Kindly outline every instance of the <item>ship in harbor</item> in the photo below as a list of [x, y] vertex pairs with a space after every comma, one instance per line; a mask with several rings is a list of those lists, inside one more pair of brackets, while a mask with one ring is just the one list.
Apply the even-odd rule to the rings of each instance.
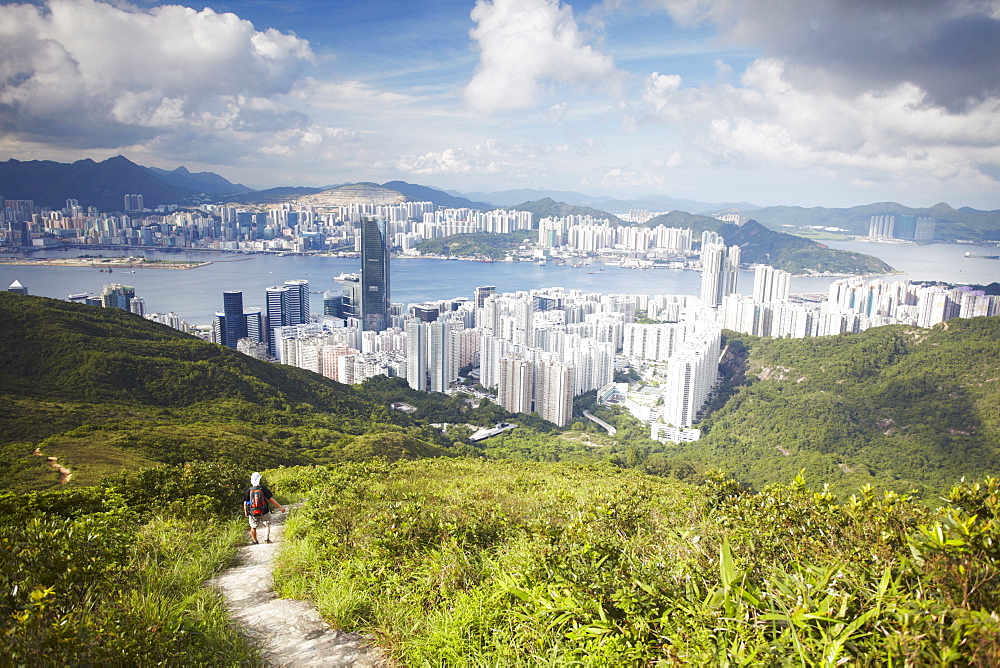
[[992, 255], [978, 254], [967, 252], [963, 255], [967, 258], [985, 259], [1000, 260], [1000, 255]]

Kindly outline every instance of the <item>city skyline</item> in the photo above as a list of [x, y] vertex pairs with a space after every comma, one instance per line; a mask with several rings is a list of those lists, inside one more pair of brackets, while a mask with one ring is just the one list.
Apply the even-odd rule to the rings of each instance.
[[757, 3], [617, 0], [566, 2], [551, 0], [447, 1], [430, 5], [396, 2], [347, 4], [214, 2], [192, 8], [169, 3], [111, 4], [91, 0], [54, 0], [0, 5], [0, 61], [6, 70], [0, 84], [0, 158], [69, 160], [125, 155], [147, 166], [211, 171], [253, 187], [403, 180], [466, 192], [527, 188], [568, 190], [625, 198], [659, 194], [711, 202], [746, 201], [761, 205], [848, 206], [880, 200], [927, 207], [941, 201], [982, 209], [1000, 209], [1000, 11], [995, 2], [886, 3], [875, 5], [829, 0], [800, 7], [774, 0]]

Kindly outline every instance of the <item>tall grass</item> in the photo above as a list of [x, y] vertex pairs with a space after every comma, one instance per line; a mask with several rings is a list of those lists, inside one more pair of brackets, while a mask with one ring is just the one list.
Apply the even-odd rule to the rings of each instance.
[[[3, 501], [13, 512], [0, 527], [0, 665], [261, 665], [260, 653], [231, 623], [222, 595], [206, 588], [203, 582], [233, 562], [237, 546], [245, 540], [245, 522], [208, 512], [206, 503], [195, 503], [190, 516], [177, 516], [187, 499], [170, 498], [159, 504], [171, 517], [164, 518], [155, 513], [140, 513], [113, 494], [94, 489], [42, 495], [3, 495]], [[208, 498], [197, 494], [191, 499], [203, 502]]]
[[619, 666], [661, 662], [719, 665], [998, 665], [1000, 656], [1000, 479], [956, 487], [949, 498], [951, 507], [936, 511], [903, 496], [866, 489], [843, 504], [827, 491], [811, 492], [802, 479], [753, 494], [714, 475], [699, 489], [629, 471], [572, 465], [458, 460], [337, 465], [268, 474], [275, 488], [311, 489], [307, 506], [290, 520], [276, 581], [281, 593], [310, 598], [335, 627], [371, 632], [404, 665]]

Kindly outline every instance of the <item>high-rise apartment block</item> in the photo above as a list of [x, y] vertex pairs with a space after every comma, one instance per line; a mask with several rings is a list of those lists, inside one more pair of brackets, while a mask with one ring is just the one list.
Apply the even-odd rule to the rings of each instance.
[[723, 297], [736, 292], [741, 254], [741, 250], [739, 246], [726, 247], [721, 237], [711, 232], [704, 232], [702, 241], [701, 260], [702, 267], [701, 298], [705, 306], [715, 307], [721, 304]]

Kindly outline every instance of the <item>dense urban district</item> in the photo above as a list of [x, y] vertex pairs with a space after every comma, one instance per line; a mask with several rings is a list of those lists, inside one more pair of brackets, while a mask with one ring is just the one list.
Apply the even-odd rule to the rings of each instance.
[[[324, 294], [323, 313], [310, 313], [309, 281], [291, 276], [266, 290], [263, 308], [246, 306], [242, 291], [222, 291], [212, 324], [194, 328], [174, 314], [148, 314], [134, 287], [109, 280], [102, 293], [59, 300], [31, 296], [31, 285], [16, 280], [0, 297], [0, 478], [11, 517], [0, 529], [5, 649], [18, 663], [42, 654], [57, 663], [260, 662], [260, 649], [243, 638], [202, 582], [229, 561], [244, 531], [232, 518], [250, 470], [261, 470], [282, 500], [308, 499], [292, 520], [275, 583], [281, 595], [312, 600], [335, 628], [363, 631], [400, 664], [474, 662], [484, 665], [700, 663], [773, 663], [994, 665], [1000, 655], [1000, 525], [998, 521], [1000, 429], [1000, 298], [995, 287], [894, 282], [885, 263], [773, 230], [736, 212], [712, 216], [634, 211], [619, 216], [543, 202], [535, 210], [450, 206], [367, 183], [312, 192], [269, 193], [267, 203], [153, 203], [134, 185], [122, 195], [123, 211], [104, 213], [77, 197], [58, 209], [26, 199], [4, 200], [4, 241], [18, 263], [37, 248], [201, 249], [227, 252], [353, 253], [361, 272], [339, 276], [344, 292]], [[451, 299], [415, 304], [392, 302], [392, 263], [398, 254], [426, 254], [496, 261], [582, 263], [596, 271], [609, 262], [651, 271], [672, 267], [701, 273], [699, 295], [600, 294], [548, 286], [506, 294], [487, 284]], [[861, 235], [883, 243], [924, 243], [938, 238], [939, 219], [902, 210], [872, 212]], [[790, 295], [793, 271], [831, 276], [825, 295]], [[737, 290], [740, 269], [754, 272], [750, 295]]]

